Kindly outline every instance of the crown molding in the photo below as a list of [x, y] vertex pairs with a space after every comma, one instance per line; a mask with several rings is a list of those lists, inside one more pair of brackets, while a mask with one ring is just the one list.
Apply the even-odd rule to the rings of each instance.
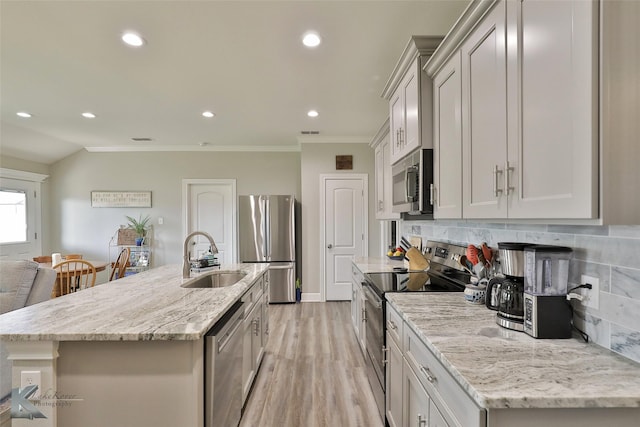
[[381, 97], [385, 99], [389, 100], [397, 88], [409, 69], [419, 57], [432, 55], [436, 50], [444, 38], [440, 36], [412, 36], [406, 46], [392, 72], [382, 92]]
[[429, 77], [432, 77], [465, 40], [467, 36], [480, 21], [485, 14], [491, 9], [498, 0], [472, 0], [449, 31], [440, 45], [425, 64], [423, 69]]
[[47, 179], [49, 175], [11, 169], [4, 168], [0, 168], [0, 178], [20, 180], [24, 181], [37, 182], [42, 182]]
[[390, 120], [391, 119], [387, 118], [376, 134], [371, 141], [369, 145], [373, 148], [374, 148], [378, 145], [389, 135], [390, 131]]
[[331, 144], [359, 143], [364, 143], [368, 144], [370, 140], [370, 137], [359, 137], [361, 136], [354, 137], [326, 136], [312, 135], [298, 136], [297, 139], [299, 144], [320, 144], [324, 143]]
[[299, 145], [279, 146], [226, 146], [218, 145], [196, 146], [186, 146], [172, 145], [162, 146], [154, 145], [118, 146], [90, 147], [85, 147], [86, 151], [91, 152], [182, 152], [299, 152], [301, 147]]

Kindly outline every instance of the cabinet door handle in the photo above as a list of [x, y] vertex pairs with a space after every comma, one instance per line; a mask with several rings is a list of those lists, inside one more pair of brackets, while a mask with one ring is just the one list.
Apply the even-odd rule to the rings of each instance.
[[366, 309], [364, 308], [362, 308], [362, 315], [361, 315], [363, 323], [365, 321], [367, 321], [366, 313]]
[[397, 129], [396, 132], [396, 147], [399, 147], [400, 145], [400, 139], [399, 132], [400, 134], [400, 129]]
[[382, 346], [383, 360], [382, 362], [384, 366], [385, 365], [388, 364], [388, 348], [384, 346]]
[[405, 141], [404, 140], [404, 129], [402, 128], [399, 129], [400, 138], [400, 142], [401, 146], [404, 145]]
[[506, 195], [509, 195], [514, 189], [515, 188], [511, 186], [510, 179], [510, 173], [514, 171], [516, 169], [512, 166], [510, 166], [509, 161], [507, 161], [505, 167], [505, 174], [504, 172], [505, 178], [505, 189]]
[[393, 330], [396, 330], [397, 328], [397, 326], [393, 320], [389, 320], [389, 328]]
[[494, 165], [493, 173], [494, 177], [493, 186], [493, 192], [495, 197], [498, 198], [500, 194], [501, 194], [503, 190], [498, 187], [499, 177], [499, 176], [502, 172], [503, 171], [499, 169], [498, 165]]
[[378, 203], [379, 209], [380, 210], [384, 209], [383, 208], [383, 201], [381, 200], [380, 199]]
[[428, 368], [424, 366], [420, 366], [420, 370], [421, 372], [431, 384], [437, 381], [436, 377], [434, 376]]
[[427, 419], [421, 414], [419, 414], [417, 415], [418, 427], [426, 426], [427, 424]]

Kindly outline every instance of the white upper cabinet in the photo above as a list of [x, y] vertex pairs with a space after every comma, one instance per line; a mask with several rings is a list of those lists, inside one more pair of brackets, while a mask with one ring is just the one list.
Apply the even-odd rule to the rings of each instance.
[[390, 102], [390, 156], [391, 164], [395, 163], [418, 148], [432, 148], [432, 85], [431, 81], [422, 70], [422, 66], [437, 47], [442, 39], [441, 37], [419, 36], [413, 36], [401, 56], [381, 95]]
[[434, 203], [434, 218], [462, 218], [462, 150], [461, 95], [461, 76], [460, 53], [456, 52], [440, 70], [433, 80], [434, 118], [433, 122], [434, 130], [434, 189], [433, 193]]
[[597, 218], [598, 210], [598, 3], [584, 0], [560, 1], [527, 1], [508, 1], [507, 6], [508, 61], [507, 74], [508, 109], [509, 114], [508, 161], [513, 170], [505, 172], [506, 180], [513, 189], [513, 196], [509, 201], [509, 218]]
[[461, 47], [462, 73], [462, 84], [463, 198], [464, 217], [479, 218], [507, 217], [507, 192], [503, 184], [507, 159], [506, 58], [505, 39], [505, 3], [501, 0], [480, 22]]
[[[494, 2], [473, 0], [424, 68], [434, 81], [434, 141], [435, 169], [458, 168], [458, 162], [447, 157], [442, 143], [444, 125], [442, 96], [443, 84], [449, 82], [455, 57], [460, 55], [461, 127], [462, 143], [461, 198], [452, 184], [450, 198], [460, 197], [461, 212], [442, 209], [445, 187], [436, 188], [436, 218], [469, 218], [598, 219], [599, 184], [598, 73], [598, 2], [585, 0], [550, 1], [534, 0], [503, 0]], [[441, 171], [434, 180], [443, 180]]]
[[390, 155], [390, 121], [387, 119], [370, 144], [375, 151], [375, 203], [376, 219], [383, 220], [392, 220], [400, 218], [400, 214], [392, 212], [392, 181]]

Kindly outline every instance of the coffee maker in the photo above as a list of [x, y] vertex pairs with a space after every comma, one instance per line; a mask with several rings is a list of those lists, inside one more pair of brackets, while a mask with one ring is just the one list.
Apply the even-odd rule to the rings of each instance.
[[530, 244], [515, 242], [498, 242], [498, 251], [501, 268], [503, 276], [497, 276], [490, 280], [487, 286], [485, 301], [487, 307], [497, 311], [496, 320], [497, 324], [505, 328], [520, 331], [524, 331], [524, 249]]
[[536, 338], [570, 338], [572, 334], [572, 312], [570, 304], [566, 299], [567, 291], [569, 263], [572, 256], [572, 249], [567, 247], [544, 245], [532, 245], [525, 248], [524, 327], [524, 332]]

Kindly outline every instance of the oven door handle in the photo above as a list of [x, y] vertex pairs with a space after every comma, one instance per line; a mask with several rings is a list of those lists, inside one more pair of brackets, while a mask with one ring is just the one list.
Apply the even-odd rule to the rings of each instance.
[[372, 291], [370, 290], [369, 286], [363, 286], [363, 291], [366, 295], [367, 299], [375, 301], [375, 304], [376, 308], [382, 308], [382, 299]]

